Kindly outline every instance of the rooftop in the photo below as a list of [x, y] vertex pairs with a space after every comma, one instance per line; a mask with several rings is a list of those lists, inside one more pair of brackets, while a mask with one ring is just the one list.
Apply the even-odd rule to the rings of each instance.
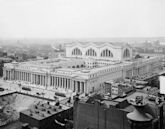
[[55, 105], [53, 106], [48, 103], [39, 103], [35, 105], [31, 107], [31, 108], [21, 112], [21, 113], [31, 117], [35, 119], [40, 120], [44, 119], [50, 116], [52, 116], [56, 114], [65, 110], [69, 109], [71, 107], [68, 107], [64, 105], [55, 106]]
[[[137, 60], [123, 61], [117, 61], [103, 60], [99, 60], [95, 59], [93, 65], [97, 65], [96, 66], [87, 68], [88, 64], [91, 65], [89, 61], [88, 63], [88, 60], [80, 58], [62, 58], [50, 59], [34, 61], [22, 62], [16, 62], [5, 64], [5, 67], [18, 69], [22, 69], [35, 72], [39, 72], [44, 74], [47, 73], [56, 74], [64, 76], [72, 76], [74, 77], [79, 76], [82, 78], [88, 78], [92, 76], [92, 77], [96, 77], [97, 75], [96, 73], [100, 74], [112, 71], [116, 71], [120, 70], [124, 67], [132, 67], [132, 65], [140, 65], [144, 62], [149, 62], [154, 60], [154, 61], [158, 59], [157, 57], [151, 57], [149, 58], [145, 58]], [[75, 67], [78, 66], [80, 67]]]

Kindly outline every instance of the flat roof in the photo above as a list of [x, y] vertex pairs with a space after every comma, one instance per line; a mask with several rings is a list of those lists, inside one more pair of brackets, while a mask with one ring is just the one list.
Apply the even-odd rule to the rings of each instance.
[[110, 106], [115, 106], [119, 103], [117, 102], [108, 100], [105, 100], [101, 102], [105, 104], [109, 107]]
[[33, 118], [37, 120], [42, 120], [58, 113], [68, 109], [72, 107], [65, 106], [60, 104], [60, 106], [53, 106], [47, 103], [43, 103], [45, 104], [38, 104], [31, 107], [31, 108], [21, 112], [23, 114]]

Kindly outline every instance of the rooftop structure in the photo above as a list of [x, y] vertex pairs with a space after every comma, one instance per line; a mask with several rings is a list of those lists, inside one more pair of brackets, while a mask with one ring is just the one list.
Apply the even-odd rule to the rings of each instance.
[[[131, 112], [135, 109], [134, 108], [129, 102], [135, 101], [135, 98], [138, 96], [144, 98], [145, 106], [143, 111], [151, 115], [153, 118], [151, 125], [153, 129], [157, 129], [158, 127], [158, 122], [160, 118], [159, 115], [159, 106], [156, 102], [154, 99], [154, 101], [149, 99], [148, 91], [144, 90], [138, 90], [130, 93], [125, 97], [121, 97], [119, 96], [113, 99], [108, 99], [104, 97], [105, 93], [101, 95], [103, 97], [95, 97], [100, 95], [97, 94], [93, 95], [94, 96], [86, 97], [89, 99], [79, 100], [75, 101], [74, 108], [74, 127], [75, 129], [94, 128], [102, 128], [107, 129], [105, 128], [122, 129], [128, 129], [130, 128], [127, 117], [127, 113]], [[94, 101], [89, 101], [89, 100], [93, 100]], [[90, 99], [93, 98], [95, 99]]]
[[47, 103], [39, 103], [35, 105], [34, 104], [31, 108], [24, 111], [20, 112], [20, 121], [23, 123], [28, 123], [30, 127], [37, 127], [38, 129], [53, 128], [58, 128], [60, 126], [64, 128], [65, 128], [66, 125], [65, 125], [67, 121], [64, 120], [67, 119], [71, 118], [72, 114], [72, 107], [68, 107], [64, 105], [50, 105], [48, 101]]
[[127, 60], [132, 58], [132, 49], [129, 45], [125, 43], [121, 43], [115, 42], [116, 43], [108, 42], [91, 42], [93, 43], [85, 42], [78, 42], [74, 43], [66, 44], [66, 56], [73, 57], [77, 57], [86, 58], [91, 57], [95, 59], [99, 59], [116, 60]]

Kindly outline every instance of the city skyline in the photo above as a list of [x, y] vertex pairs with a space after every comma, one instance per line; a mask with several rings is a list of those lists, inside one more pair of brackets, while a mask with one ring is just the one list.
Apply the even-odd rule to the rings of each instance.
[[7, 1], [2, 0], [0, 3], [0, 38], [50, 38], [80, 38], [111, 37], [161, 37], [165, 36], [165, 26], [163, 23], [165, 19], [165, 15], [164, 10], [165, 4], [164, 0], [154, 1], [156, 0], [124, 0], [126, 1], [118, 0], [93, 0], [89, 1], [85, 0], [72, 0], [68, 1], [60, 0], [51, 0], [47, 1], [39, 0], [33, 0], [27, 1], [23, 0]]

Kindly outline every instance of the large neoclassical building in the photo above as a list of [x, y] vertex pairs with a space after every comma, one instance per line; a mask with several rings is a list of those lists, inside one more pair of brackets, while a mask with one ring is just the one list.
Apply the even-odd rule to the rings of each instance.
[[66, 53], [66, 57], [34, 61], [22, 62], [17, 62], [9, 63], [5, 64], [3, 71], [3, 76], [5, 80], [18, 82], [24, 84], [31, 86], [46, 87], [50, 87], [59, 90], [63, 89], [67, 91], [68, 90], [75, 92], [83, 93], [87, 93], [99, 90], [103, 87], [104, 82], [121, 78], [126, 78], [126, 77], [130, 78], [134, 76], [140, 76], [150, 74], [159, 71], [162, 67], [163, 56], [148, 56], [143, 58], [137, 59], [133, 59], [132, 54], [132, 49], [129, 44], [119, 43], [95, 42], [93, 43], [83, 42], [75, 43], [70, 43], [65, 45]]

